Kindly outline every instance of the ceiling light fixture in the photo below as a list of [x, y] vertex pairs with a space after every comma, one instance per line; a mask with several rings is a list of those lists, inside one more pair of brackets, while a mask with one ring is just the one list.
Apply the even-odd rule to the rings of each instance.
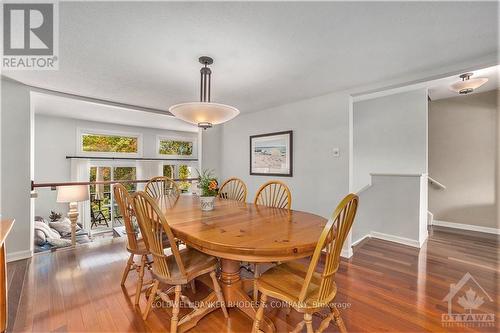
[[177, 104], [170, 107], [169, 110], [175, 117], [190, 123], [195, 124], [199, 127], [205, 129], [210, 128], [214, 125], [226, 122], [237, 116], [240, 112], [237, 108], [227, 105], [211, 102], [211, 77], [212, 71], [208, 66], [213, 64], [213, 59], [207, 56], [203, 56], [199, 58], [199, 62], [205, 66], [200, 69], [201, 76], [200, 89], [200, 102], [193, 102]]
[[471, 93], [476, 89], [480, 87], [485, 84], [488, 80], [488, 78], [474, 78], [470, 79], [473, 74], [474, 73], [466, 73], [459, 76], [462, 80], [453, 84], [450, 86], [450, 90], [456, 92], [460, 94], [466, 94]]

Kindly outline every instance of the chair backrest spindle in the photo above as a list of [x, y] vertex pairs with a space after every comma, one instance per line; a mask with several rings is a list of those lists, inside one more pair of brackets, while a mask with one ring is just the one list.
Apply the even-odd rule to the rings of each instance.
[[285, 183], [278, 181], [269, 181], [261, 186], [258, 191], [256, 195], [254, 200], [254, 204], [286, 209], [290, 210], [291, 206], [291, 193], [289, 189]]
[[175, 258], [176, 265], [183, 276], [187, 275], [173, 234], [164, 215], [153, 198], [143, 191], [137, 193], [133, 196], [135, 209], [141, 232], [147, 240], [148, 248], [153, 257], [153, 270], [155, 274], [168, 278], [171, 277], [171, 268], [167, 259], [168, 257], [164, 252], [164, 245], [165, 233], [169, 241], [172, 253]]
[[349, 194], [338, 205], [332, 217], [325, 226], [321, 234], [310, 263], [306, 277], [299, 297], [299, 301], [303, 301], [307, 294], [311, 280], [324, 248], [325, 254], [324, 266], [321, 273], [321, 282], [318, 293], [318, 302], [329, 302], [334, 291], [334, 279], [340, 263], [340, 255], [345, 241], [351, 229], [357, 209], [359, 198], [354, 194]]
[[233, 200], [244, 202], [246, 201], [247, 192], [247, 188], [245, 183], [241, 179], [232, 177], [226, 180], [222, 185], [219, 190], [219, 198]]
[[167, 177], [160, 176], [152, 178], [146, 185], [145, 188], [145, 192], [152, 197], [155, 198], [167, 197], [174, 200], [178, 199], [180, 195], [180, 190], [176, 182], [172, 179]]
[[132, 198], [125, 187], [121, 184], [115, 184], [113, 189], [114, 193], [114, 197], [118, 205], [121, 214], [123, 218], [125, 228], [127, 237], [128, 247], [130, 250], [134, 251], [138, 250], [138, 246], [137, 231], [134, 226], [133, 221], [135, 214], [133, 207], [133, 202]]

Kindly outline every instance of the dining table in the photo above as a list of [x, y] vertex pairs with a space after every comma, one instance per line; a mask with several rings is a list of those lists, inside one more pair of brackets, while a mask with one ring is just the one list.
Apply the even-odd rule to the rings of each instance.
[[[183, 242], [188, 246], [204, 253], [220, 258], [221, 273], [220, 282], [227, 308], [235, 308], [246, 314], [252, 321], [255, 317], [257, 306], [248, 294], [253, 288], [253, 279], [243, 278], [240, 273], [241, 262], [260, 263], [275, 263], [304, 258], [312, 255], [327, 219], [311, 213], [270, 207], [226, 199], [216, 198], [213, 211], [201, 211], [199, 195], [181, 195], [176, 201], [157, 199], [158, 204], [176, 238]], [[198, 321], [216, 308], [216, 306], [207, 306], [200, 309], [184, 327], [179, 327], [179, 332], [183, 332], [195, 326]], [[276, 327], [267, 316], [261, 321], [261, 330], [265, 332], [276, 332]], [[204, 303], [216, 302], [216, 295], [212, 293], [204, 299]], [[206, 284], [212, 287], [208, 279]]]

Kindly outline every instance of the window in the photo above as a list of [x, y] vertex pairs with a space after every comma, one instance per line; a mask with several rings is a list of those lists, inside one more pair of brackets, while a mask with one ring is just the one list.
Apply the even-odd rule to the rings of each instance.
[[162, 137], [158, 137], [158, 154], [162, 156], [167, 155], [171, 157], [192, 157], [195, 153], [195, 140], [188, 138], [176, 138]]
[[[179, 165], [178, 168], [178, 178], [181, 179], [186, 179], [191, 177], [192, 173], [192, 167], [191, 167], [187, 165]], [[187, 181], [182, 181], [178, 182], [181, 192], [189, 192], [189, 191], [191, 187], [191, 183]]]
[[83, 154], [113, 156], [125, 156], [139, 157], [142, 153], [142, 144], [141, 140], [142, 138], [140, 134], [110, 132], [104, 131], [94, 131], [80, 130], [79, 140], [80, 152]]
[[163, 176], [170, 178], [175, 178], [174, 175], [174, 165], [163, 165]]
[[177, 183], [179, 187], [182, 192], [189, 192], [191, 187], [191, 183], [187, 181], [181, 181], [184, 179], [191, 178], [193, 175], [193, 167], [189, 165], [172, 165], [164, 164], [163, 167], [163, 176], [165, 176], [174, 179], [181, 179]]

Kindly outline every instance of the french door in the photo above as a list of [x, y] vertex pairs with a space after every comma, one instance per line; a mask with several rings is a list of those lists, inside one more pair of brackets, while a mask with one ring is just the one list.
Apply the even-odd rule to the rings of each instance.
[[[110, 233], [114, 230], [114, 234], [120, 234], [119, 230], [123, 225], [123, 219], [117, 204], [114, 199], [113, 187], [109, 184], [90, 185], [90, 224], [90, 230], [92, 234], [97, 234]], [[128, 164], [100, 163], [100, 160], [90, 164], [90, 181], [136, 180], [136, 166]], [[136, 183], [123, 183], [129, 192], [135, 192], [137, 185]]]

